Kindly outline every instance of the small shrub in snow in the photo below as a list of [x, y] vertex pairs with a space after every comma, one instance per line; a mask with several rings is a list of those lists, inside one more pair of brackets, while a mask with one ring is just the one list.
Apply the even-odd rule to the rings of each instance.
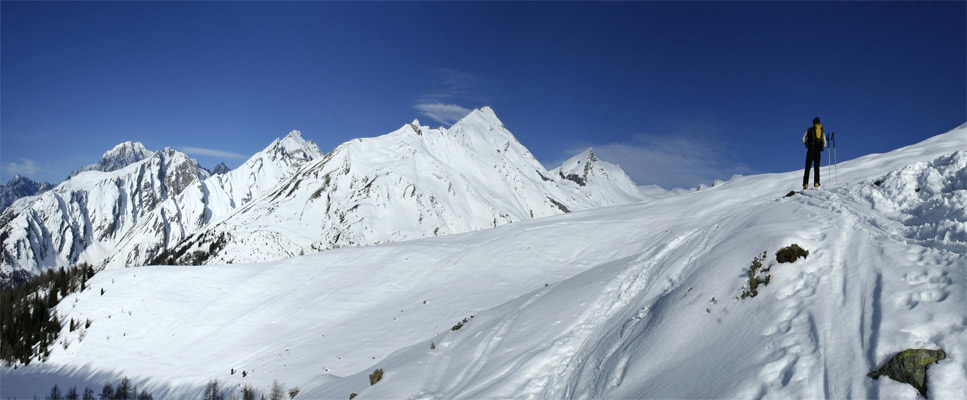
[[369, 377], [370, 383], [371, 385], [375, 385], [377, 383], [382, 379], [383, 375], [383, 370], [381, 369], [376, 369]]
[[294, 387], [294, 388], [289, 389], [288, 394], [290, 399], [293, 399], [299, 394], [300, 390], [298, 387]]
[[754, 297], [758, 295], [758, 287], [760, 284], [767, 285], [771, 280], [771, 276], [768, 275], [770, 268], [766, 267], [764, 269], [762, 263], [767, 257], [767, 252], [764, 251], [761, 256], [756, 256], [754, 259], [747, 272], [749, 287], [742, 291], [741, 298]]
[[793, 244], [781, 249], [776, 253], [777, 261], [780, 263], [791, 263], [796, 261], [799, 257], [807, 258], [809, 254], [809, 251], [802, 248], [797, 244]]
[[468, 319], [464, 318], [461, 322], [459, 322], [452, 327], [451, 329], [452, 331], [456, 331], [462, 328], [464, 324], [468, 322]]
[[[465, 324], [469, 322], [469, 320], [468, 318], [464, 318], [461, 322], [459, 322], [451, 328], [452, 331], [456, 331], [462, 328]], [[470, 316], [470, 319], [474, 318], [472, 317], [474, 316]]]
[[358, 395], [355, 393], [351, 393], [349, 398], [351, 399], [349, 400], [352, 400]]

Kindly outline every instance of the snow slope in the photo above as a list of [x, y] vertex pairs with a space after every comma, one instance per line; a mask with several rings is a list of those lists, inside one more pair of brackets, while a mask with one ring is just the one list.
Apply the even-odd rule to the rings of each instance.
[[[91, 328], [64, 332], [47, 362], [2, 369], [0, 398], [42, 396], [54, 384], [98, 387], [125, 374], [160, 398], [200, 398], [204, 384], [214, 377], [237, 393], [240, 384], [251, 384], [265, 394], [274, 380], [301, 390], [296, 399], [365, 398], [918, 398], [915, 388], [886, 379], [870, 380], [865, 374], [901, 350], [912, 347], [943, 348], [949, 357], [928, 370], [930, 398], [967, 398], [967, 214], [967, 129], [961, 128], [908, 147], [839, 164], [838, 185], [826, 175], [826, 187], [783, 199], [801, 180], [801, 171], [743, 177], [699, 192], [515, 223], [483, 231], [367, 247], [344, 248], [270, 263], [192, 267], [150, 267], [103, 271], [90, 280], [87, 291], [67, 297], [57, 308], [62, 319], [92, 320]], [[765, 249], [772, 276], [756, 297], [739, 299], [750, 262]], [[775, 251], [794, 242], [810, 251], [809, 257], [790, 264], [776, 264]], [[385, 371], [382, 381], [370, 387], [367, 375], [379, 367]]]

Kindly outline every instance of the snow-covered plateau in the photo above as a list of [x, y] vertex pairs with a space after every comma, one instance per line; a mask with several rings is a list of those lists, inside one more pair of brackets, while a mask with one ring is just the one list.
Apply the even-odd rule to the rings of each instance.
[[[874, 381], [866, 375], [906, 348], [944, 349], [948, 357], [927, 369], [929, 398], [967, 399], [967, 128], [962, 127], [910, 146], [841, 163], [834, 175], [823, 168], [825, 187], [783, 197], [801, 181], [801, 171], [741, 177], [700, 191], [532, 219], [517, 219], [491, 229], [360, 247], [346, 247], [264, 263], [107, 269], [94, 275], [84, 291], [65, 297], [55, 310], [62, 320], [91, 320], [89, 328], [63, 329], [47, 361], [1, 369], [0, 398], [44, 397], [53, 385], [98, 388], [125, 376], [157, 398], [200, 399], [207, 383], [216, 378], [227, 395], [237, 395], [246, 384], [267, 395], [273, 382], [298, 390], [300, 399], [424, 399], [537, 398], [919, 398], [916, 388], [884, 377]], [[299, 215], [306, 200], [292, 188], [268, 196], [292, 197], [273, 211], [271, 205], [252, 209], [253, 221]], [[754, 298], [741, 296], [749, 287], [748, 269], [763, 251], [770, 278]], [[374, 183], [438, 178], [387, 168]], [[793, 243], [810, 252], [793, 263], [777, 263], [775, 252]], [[325, 176], [340, 168], [321, 163], [298, 174]], [[584, 170], [578, 159], [557, 169], [558, 178]], [[479, 183], [455, 181], [455, 191], [479, 190]], [[363, 191], [372, 181], [361, 181], [347, 196]], [[525, 203], [508, 208], [522, 213], [537, 204]], [[369, 374], [382, 369], [382, 379], [371, 386]], [[417, 197], [407, 184], [398, 186], [409, 199]], [[418, 138], [422, 128], [396, 133]]]

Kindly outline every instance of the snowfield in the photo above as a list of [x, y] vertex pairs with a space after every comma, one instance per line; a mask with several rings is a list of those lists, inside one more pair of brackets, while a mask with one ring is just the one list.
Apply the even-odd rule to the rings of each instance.
[[[274, 380], [299, 392], [295, 399], [356, 399], [605, 398], [919, 398], [916, 388], [885, 378], [872, 380], [865, 375], [906, 348], [944, 349], [948, 357], [928, 369], [929, 398], [967, 399], [967, 128], [962, 127], [915, 145], [840, 163], [837, 180], [822, 167], [824, 187], [783, 198], [801, 182], [802, 171], [742, 177], [702, 191], [512, 223], [487, 230], [365, 247], [342, 248], [268, 263], [190, 267], [150, 267], [104, 270], [89, 281], [87, 291], [67, 296], [56, 309], [62, 320], [92, 320], [89, 329], [64, 330], [48, 361], [1, 369], [0, 398], [44, 397], [53, 385], [99, 388], [126, 375], [157, 398], [198, 399], [211, 378], [236, 395], [246, 383], [267, 395]], [[765, 250], [772, 280], [754, 298], [738, 298], [748, 285], [747, 268]], [[775, 251], [794, 243], [809, 251], [809, 257], [790, 264], [777, 264]], [[377, 368], [385, 371], [382, 380], [371, 386], [368, 377]]]

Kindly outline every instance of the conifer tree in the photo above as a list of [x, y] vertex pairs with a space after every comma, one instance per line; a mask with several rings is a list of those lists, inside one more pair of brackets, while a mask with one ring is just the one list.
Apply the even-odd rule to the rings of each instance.
[[55, 384], [51, 390], [51, 392], [49, 398], [51, 400], [63, 400], [60, 388]]
[[111, 383], [107, 383], [102, 389], [101, 393], [100, 394], [99, 400], [112, 400], [115, 398], [115, 394], [114, 389]]

